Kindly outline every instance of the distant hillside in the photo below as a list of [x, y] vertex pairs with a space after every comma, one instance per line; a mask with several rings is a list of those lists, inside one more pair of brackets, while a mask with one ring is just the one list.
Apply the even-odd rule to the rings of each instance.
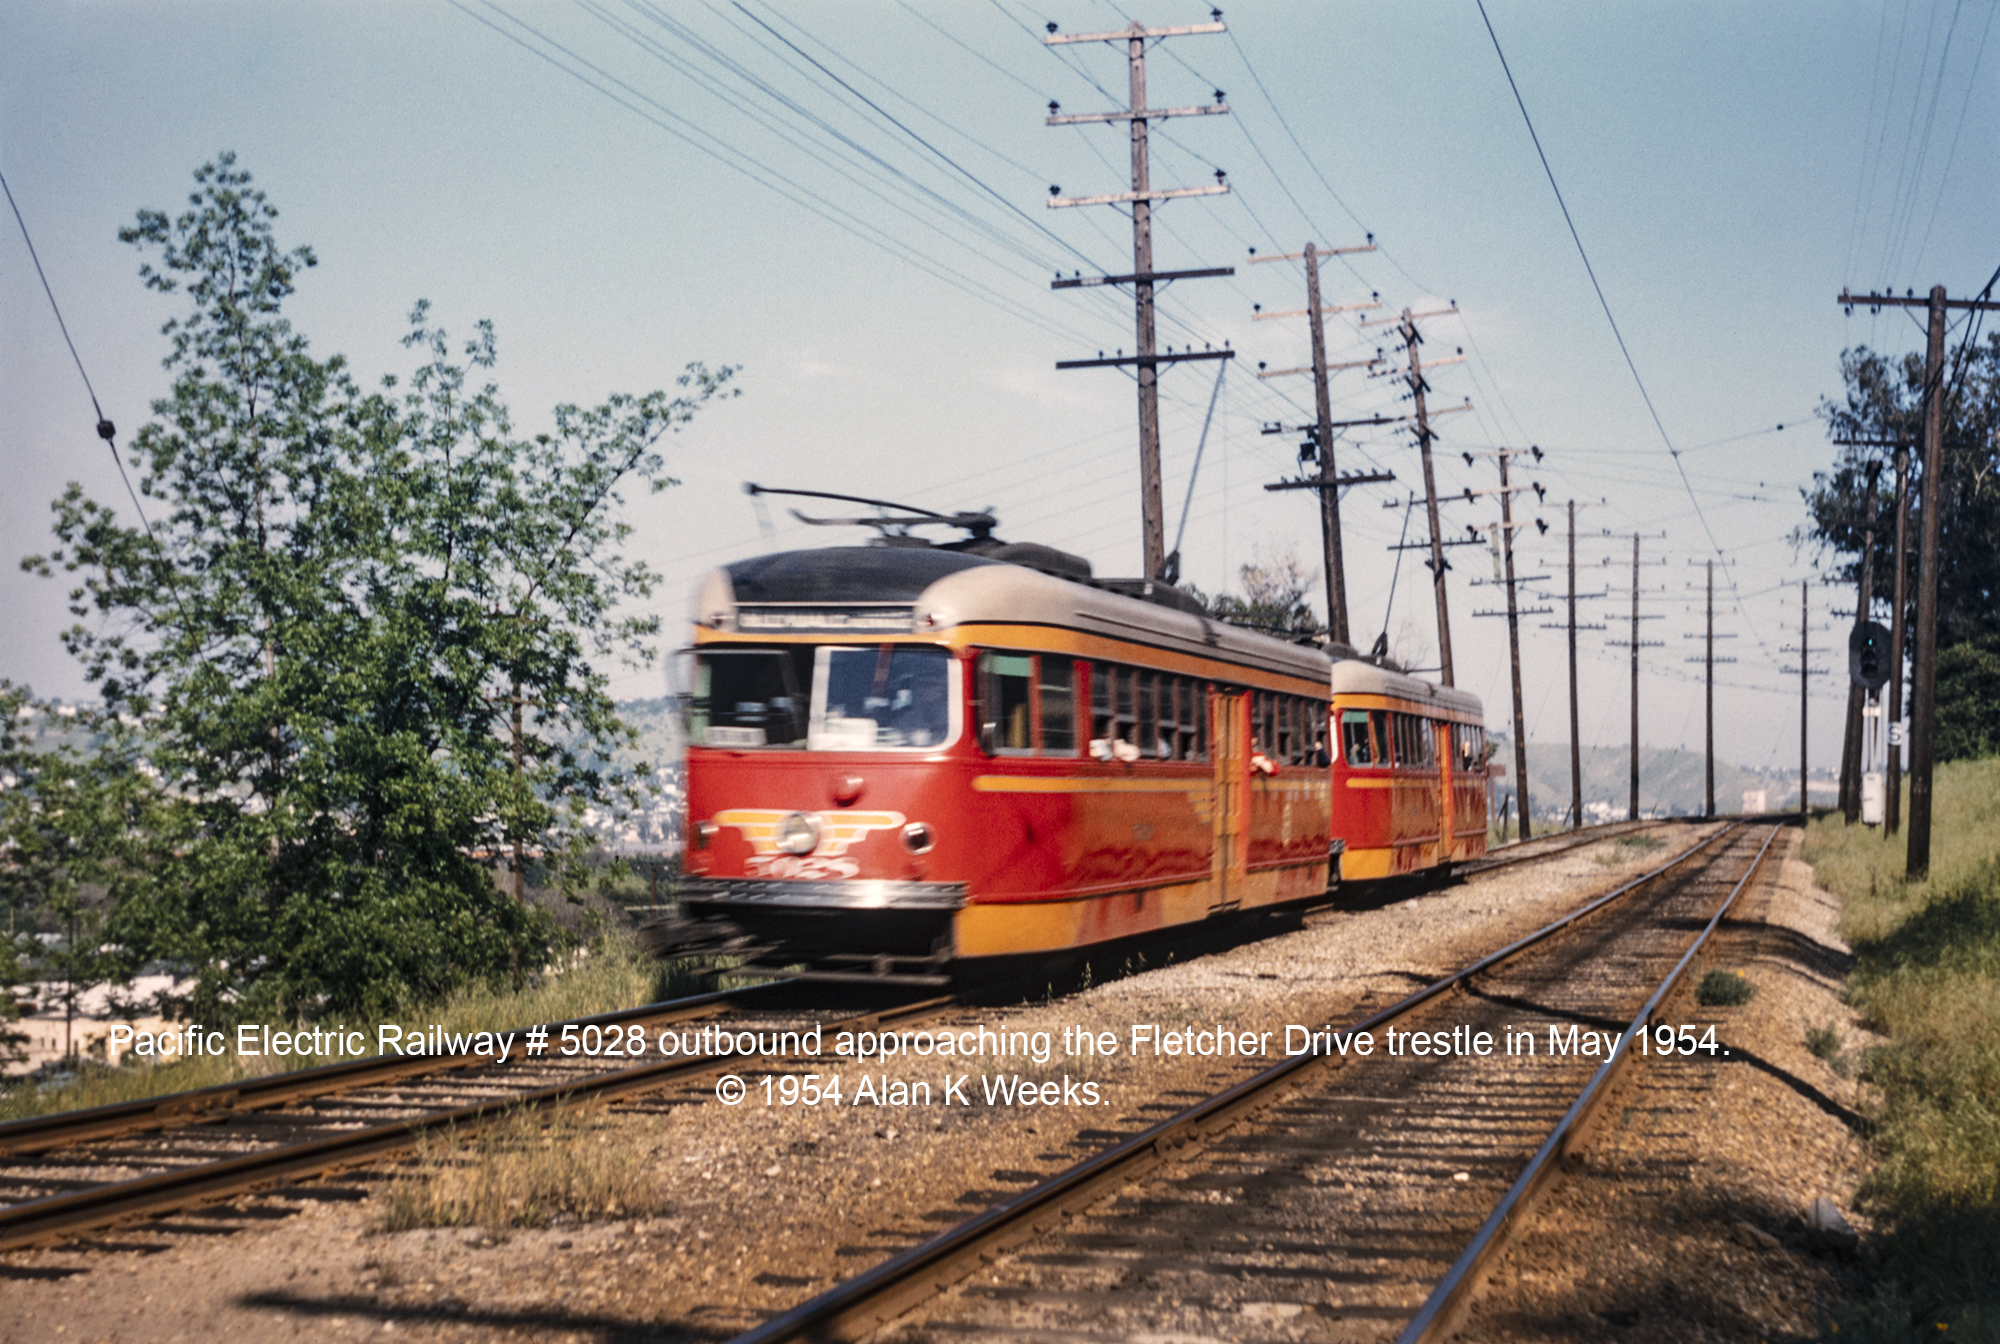
[[634, 812], [613, 814], [594, 808], [585, 813], [585, 824], [600, 837], [605, 847], [614, 851], [648, 853], [675, 852], [681, 848], [684, 818], [681, 772], [685, 738], [681, 728], [679, 707], [671, 697], [617, 702], [619, 717], [638, 732], [640, 738], [634, 750], [614, 752], [612, 764], [629, 768], [641, 764], [649, 765], [654, 794], [647, 805]]
[[[1701, 813], [1704, 806], [1704, 758], [1701, 752], [1642, 746], [1640, 753], [1640, 806], [1642, 814], [1684, 815]], [[1764, 811], [1796, 810], [1798, 803], [1797, 771], [1760, 772], [1718, 760], [1716, 764], [1716, 807], [1719, 812], [1755, 811], [1760, 793]], [[1622, 747], [1584, 747], [1581, 760], [1585, 820], [1625, 817], [1629, 798], [1629, 749]], [[1568, 743], [1529, 743], [1529, 801], [1537, 818], [1565, 818], [1571, 801], [1570, 756]], [[1814, 801], [1830, 801], [1837, 789], [1833, 778], [1815, 776], [1810, 781]], [[1504, 742], [1494, 759], [1508, 766], [1511, 785], [1512, 747]]]

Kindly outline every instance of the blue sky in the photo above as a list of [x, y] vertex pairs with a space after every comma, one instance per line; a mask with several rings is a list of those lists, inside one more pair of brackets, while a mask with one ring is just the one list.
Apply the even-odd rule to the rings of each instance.
[[[1127, 157], [1121, 127], [1045, 128], [1051, 98], [1068, 113], [1112, 108], [1126, 88], [1119, 47], [1044, 47], [1041, 34], [1206, 21], [1207, 6], [1167, 0], [1148, 10], [1069, 2], [777, 4], [413, 0], [409, 3], [13, 5], [0, 12], [0, 159], [105, 410], [128, 436], [165, 388], [159, 327], [174, 305], [139, 285], [136, 254], [114, 237], [139, 207], [177, 208], [197, 164], [231, 148], [281, 209], [280, 236], [319, 253], [291, 308], [319, 352], [343, 351], [368, 378], [407, 367], [396, 337], [418, 297], [455, 331], [492, 317], [516, 419], [533, 428], [557, 402], [666, 385], [688, 360], [741, 365], [742, 398], [703, 414], [669, 452], [682, 486], [633, 506], [636, 548], [664, 575], [657, 608], [677, 627], [703, 567], [765, 550], [859, 539], [803, 526], [740, 493], [745, 480], [999, 511], [1003, 534], [1082, 552], [1105, 574], [1139, 569], [1135, 398], [1119, 371], [1055, 372], [1055, 361], [1133, 345], [1131, 306], [1116, 290], [1049, 291], [1053, 271], [1130, 269], [1130, 223], [1112, 207], [1050, 211], [1045, 197], [1121, 190]], [[1583, 562], [1628, 561], [1634, 529], [1654, 567], [1641, 736], [1651, 745], [1701, 744], [1691, 584], [1718, 547], [1734, 586], [1718, 627], [1740, 633], [1717, 710], [1721, 754], [1753, 767], [1797, 761], [1796, 681], [1777, 673], [1798, 630], [1800, 488], [1831, 454], [1814, 413], [1847, 346], [1922, 347], [1906, 314], [1844, 315], [1833, 299], [1844, 285], [1977, 289], [2000, 263], [1991, 217], [2000, 166], [2000, 91], [1988, 4], [1567, 4], [1488, 0], [1491, 19], [1666, 437], [1649, 416], [1572, 243], [1475, 3], [1289, 4], [1226, 7], [1228, 33], [1159, 43], [1148, 66], [1155, 105], [1204, 104], [1224, 90], [1231, 115], [1174, 120], [1155, 132], [1154, 185], [1201, 185], [1225, 168], [1232, 193], [1158, 207], [1157, 266], [1236, 266], [1237, 275], [1168, 290], [1162, 340], [1234, 346], [1186, 524], [1185, 574], [1206, 589], [1234, 586], [1237, 565], [1290, 552], [1319, 564], [1310, 497], [1260, 488], [1296, 468], [1295, 440], [1258, 431], [1308, 418], [1310, 380], [1253, 377], [1307, 359], [1304, 320], [1252, 321], [1252, 310], [1303, 307], [1303, 272], [1246, 255], [1376, 237], [1383, 250], [1325, 268], [1328, 301], [1462, 310], [1427, 324], [1427, 358], [1468, 357], [1434, 374], [1432, 405], [1474, 405], [1438, 423], [1441, 489], [1494, 485], [1493, 465], [1457, 453], [1537, 443], [1551, 533], [1523, 558], [1559, 560], [1560, 500], [1609, 501], [1584, 513]], [[47, 504], [69, 479], [129, 510], [17, 230], [0, 235], [0, 533], [18, 556], [47, 546]], [[1371, 429], [1341, 441], [1340, 466], [1397, 473], [1345, 501], [1349, 596], [1357, 635], [1430, 656], [1436, 635], [1423, 568], [1390, 555], [1420, 470], [1408, 434]], [[58, 645], [63, 586], [0, 568], [1, 674], [59, 696], [87, 691]], [[1450, 580], [1459, 680], [1507, 717], [1506, 651], [1483, 550], [1465, 547]], [[1163, 376], [1168, 529], [1178, 524], [1215, 365], [1195, 363]], [[1526, 621], [1526, 705], [1531, 741], [1566, 738], [1563, 638]], [[1583, 739], [1610, 746], [1626, 737], [1624, 653], [1585, 639]], [[1333, 384], [1337, 416], [1400, 412], [1390, 381], [1347, 371]], [[1842, 686], [1826, 677], [1814, 707], [1814, 759], [1833, 760]], [[1813, 590], [1814, 640], [1829, 639], [1852, 594]], [[1381, 330], [1330, 323], [1337, 358], [1373, 350]], [[1495, 516], [1491, 499], [1445, 506], [1448, 531]], [[621, 694], [657, 694], [658, 671], [621, 673]], [[831, 70], [908, 129], [894, 126], [825, 74]]]

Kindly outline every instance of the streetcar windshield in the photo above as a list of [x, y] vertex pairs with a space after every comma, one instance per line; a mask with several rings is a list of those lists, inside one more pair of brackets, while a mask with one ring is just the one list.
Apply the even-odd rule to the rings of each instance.
[[962, 712], [952, 691], [953, 660], [949, 651], [933, 647], [885, 644], [865, 646], [765, 646], [749, 649], [702, 649], [696, 653], [688, 732], [693, 745], [737, 750], [767, 748], [826, 751], [922, 750], [939, 748], [956, 738]]
[[932, 647], [884, 644], [871, 647], [823, 646], [816, 651], [808, 744], [811, 750], [856, 751], [891, 749], [935, 749], [954, 739], [960, 710], [951, 690], [952, 657], [947, 650]]
[[690, 707], [689, 734], [692, 745], [735, 749], [804, 746], [807, 735], [808, 699], [812, 673], [811, 647], [736, 650], [704, 650], [697, 654]]

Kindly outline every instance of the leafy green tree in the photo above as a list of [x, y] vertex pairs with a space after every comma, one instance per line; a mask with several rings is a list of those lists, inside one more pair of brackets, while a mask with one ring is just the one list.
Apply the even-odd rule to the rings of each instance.
[[125, 527], [74, 485], [56, 502], [58, 550], [24, 564], [79, 574], [67, 642], [110, 707], [145, 716], [150, 753], [180, 801], [183, 830], [167, 879], [120, 908], [121, 927], [135, 945], [185, 966], [197, 982], [192, 1008], [201, 1015], [371, 1013], [542, 963], [555, 937], [550, 919], [497, 884], [494, 870], [517, 853], [571, 882], [583, 808], [616, 805], [636, 785], [599, 765], [623, 734], [607, 691], [607, 659], [647, 658], [657, 619], [620, 617], [620, 607], [651, 592], [655, 576], [622, 555], [624, 490], [670, 486], [660, 444], [725, 388], [732, 370], [687, 366], [677, 395], [616, 396], [596, 408], [556, 407], [551, 431], [519, 436], [494, 383], [495, 341], [484, 324], [459, 364], [419, 303], [407, 343], [428, 358], [409, 377], [364, 394], [340, 357], [317, 358], [282, 309], [313, 254], [277, 244], [274, 208], [226, 154], [198, 171], [189, 209], [176, 217], [145, 210], [121, 235], [148, 255], [140, 273], [154, 290], [186, 295], [186, 312], [166, 324], [173, 388], [132, 443], [145, 495], [165, 504], [153, 534]]
[[1990, 639], [1983, 642], [1965, 641], [1939, 652], [1937, 694], [1940, 712], [1935, 747], [1938, 760], [1968, 759], [2000, 754], [2000, 640]]
[[[7, 993], [0, 1018], [15, 1020], [13, 989], [34, 983], [42, 1000], [52, 993], [74, 1013], [84, 995], [98, 985], [127, 982], [137, 962], [130, 951], [112, 940], [111, 916], [149, 886], [163, 856], [154, 846], [172, 827], [163, 823], [163, 797], [140, 754], [129, 727], [110, 717], [38, 705], [25, 690], [0, 681], [0, 866], [0, 903], [5, 905], [6, 942], [0, 946], [0, 993]], [[19, 1034], [0, 1031], [0, 1053], [18, 1056]]]
[[1288, 550], [1271, 560], [1262, 557], [1238, 567], [1242, 594], [1220, 593], [1211, 597], [1190, 586], [1191, 590], [1214, 618], [1282, 638], [1309, 639], [1324, 635], [1328, 628], [1309, 606], [1309, 594], [1316, 583], [1316, 575], [1306, 569], [1295, 553]]
[[[1976, 650], [2000, 640], [2000, 333], [1989, 333], [1984, 343], [1968, 344], [1947, 364], [1944, 409], [1944, 444], [1939, 482], [1938, 645], [1940, 649], [1939, 748], [1954, 739], [1954, 724], [1976, 722], [1984, 707], [1960, 694], [1978, 680], [1943, 674], [1951, 658], [1977, 663]], [[1863, 549], [1867, 468], [1879, 463], [1875, 558], [1876, 594], [1893, 593], [1894, 499], [1893, 448], [1839, 447], [1830, 472], [1818, 473], [1804, 496], [1810, 518], [1793, 539], [1819, 550], [1828, 580], [1851, 585], [1858, 580]], [[1823, 402], [1820, 415], [1836, 438], [1923, 439], [1925, 366], [1921, 353], [1893, 358], [1863, 347], [1842, 354], [1843, 399]], [[1916, 541], [1922, 534], [1921, 448], [1911, 449], [1909, 585], [1914, 594], [1922, 561]]]

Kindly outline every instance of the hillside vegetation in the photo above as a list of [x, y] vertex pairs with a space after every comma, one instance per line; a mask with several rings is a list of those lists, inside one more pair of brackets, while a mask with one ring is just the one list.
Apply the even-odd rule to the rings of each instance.
[[1878, 1297], [1864, 1312], [1843, 1323], [1842, 1337], [1889, 1340], [1938, 1337], [2000, 1339], [2000, 758], [1944, 764], [1936, 773], [1931, 877], [1915, 884], [1903, 881], [1904, 845], [1872, 828], [1844, 827], [1836, 816], [1813, 823], [1802, 850], [1821, 884], [1843, 899], [1843, 933], [1857, 954], [1849, 995], [1889, 1042], [1868, 1054], [1864, 1076], [1879, 1090], [1873, 1137], [1880, 1161], [1862, 1191], [1882, 1229]]

